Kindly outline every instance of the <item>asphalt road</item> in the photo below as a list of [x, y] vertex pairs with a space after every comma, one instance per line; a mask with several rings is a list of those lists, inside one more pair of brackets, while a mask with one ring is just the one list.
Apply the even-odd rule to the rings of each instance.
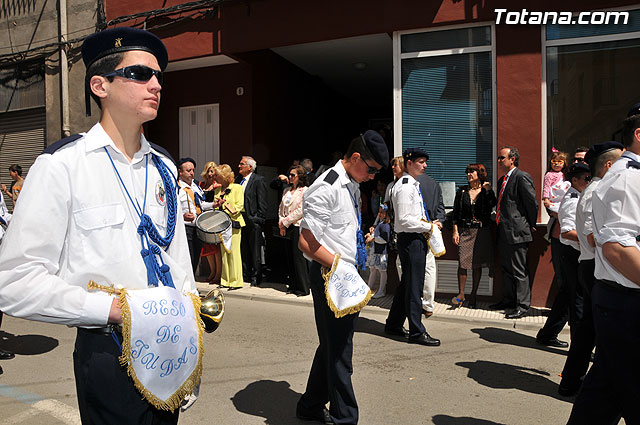
[[[353, 382], [360, 409], [360, 425], [393, 424], [485, 425], [496, 424], [565, 424], [571, 408], [570, 400], [558, 396], [556, 391], [567, 350], [542, 347], [535, 343], [535, 331], [494, 327], [462, 321], [458, 322], [425, 320], [428, 332], [442, 340], [442, 346], [436, 348], [417, 346], [383, 336], [384, 315], [383, 311], [367, 311], [360, 317], [355, 337]], [[180, 424], [235, 425], [253, 424], [296, 425], [305, 423], [295, 419], [295, 403], [303, 392], [317, 342], [312, 307], [227, 297], [226, 313], [221, 328], [205, 337], [205, 362], [200, 397], [193, 407], [181, 415]], [[75, 329], [5, 317], [0, 334], [3, 347], [17, 352], [16, 359], [0, 362], [5, 374], [0, 376], [0, 424], [79, 424], [71, 360]]]

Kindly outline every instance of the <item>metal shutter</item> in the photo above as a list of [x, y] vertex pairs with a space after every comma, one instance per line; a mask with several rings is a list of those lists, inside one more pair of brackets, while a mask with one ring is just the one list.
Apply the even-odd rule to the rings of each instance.
[[[0, 183], [4, 183], [8, 188], [12, 182], [8, 169], [11, 164], [19, 164], [23, 171], [22, 177], [26, 177], [29, 170], [37, 157], [46, 146], [45, 134], [46, 126], [46, 111], [44, 107], [0, 113]], [[13, 203], [5, 196], [9, 209], [13, 210]]]

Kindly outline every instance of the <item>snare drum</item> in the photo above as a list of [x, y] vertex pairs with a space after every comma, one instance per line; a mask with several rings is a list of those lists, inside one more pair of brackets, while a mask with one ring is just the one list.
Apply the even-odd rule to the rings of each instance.
[[198, 216], [195, 223], [198, 237], [202, 242], [212, 244], [218, 244], [223, 242], [222, 237], [222, 233], [226, 231], [232, 224], [230, 217], [224, 211], [213, 210], [215, 211], [206, 211]]

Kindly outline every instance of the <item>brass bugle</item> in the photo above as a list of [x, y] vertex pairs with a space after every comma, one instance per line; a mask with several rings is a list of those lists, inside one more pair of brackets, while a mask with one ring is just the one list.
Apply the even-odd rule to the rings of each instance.
[[213, 289], [203, 297], [201, 299], [200, 317], [204, 324], [205, 331], [208, 333], [214, 332], [218, 327], [224, 315], [225, 303], [224, 297], [222, 293], [219, 289]]

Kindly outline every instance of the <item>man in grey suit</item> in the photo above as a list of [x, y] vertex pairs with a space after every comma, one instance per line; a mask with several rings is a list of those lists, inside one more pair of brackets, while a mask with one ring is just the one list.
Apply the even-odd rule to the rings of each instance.
[[252, 286], [260, 286], [262, 277], [261, 266], [262, 262], [261, 249], [264, 244], [263, 229], [268, 206], [266, 185], [264, 177], [255, 173], [257, 166], [255, 159], [249, 156], [243, 156], [238, 166], [239, 174], [236, 178], [236, 182], [242, 186], [244, 191], [244, 210], [243, 215], [246, 225], [242, 228], [241, 245], [243, 272], [244, 282], [250, 282]]
[[500, 150], [498, 158], [498, 169], [503, 175], [498, 182], [499, 192], [496, 213], [499, 258], [502, 274], [503, 299], [498, 303], [491, 305], [490, 309], [514, 309], [506, 313], [505, 318], [510, 319], [517, 319], [525, 316], [530, 306], [531, 294], [527, 256], [529, 243], [533, 240], [532, 234], [536, 229], [538, 206], [533, 180], [529, 174], [517, 168], [519, 161], [519, 153], [516, 148], [507, 146]]

